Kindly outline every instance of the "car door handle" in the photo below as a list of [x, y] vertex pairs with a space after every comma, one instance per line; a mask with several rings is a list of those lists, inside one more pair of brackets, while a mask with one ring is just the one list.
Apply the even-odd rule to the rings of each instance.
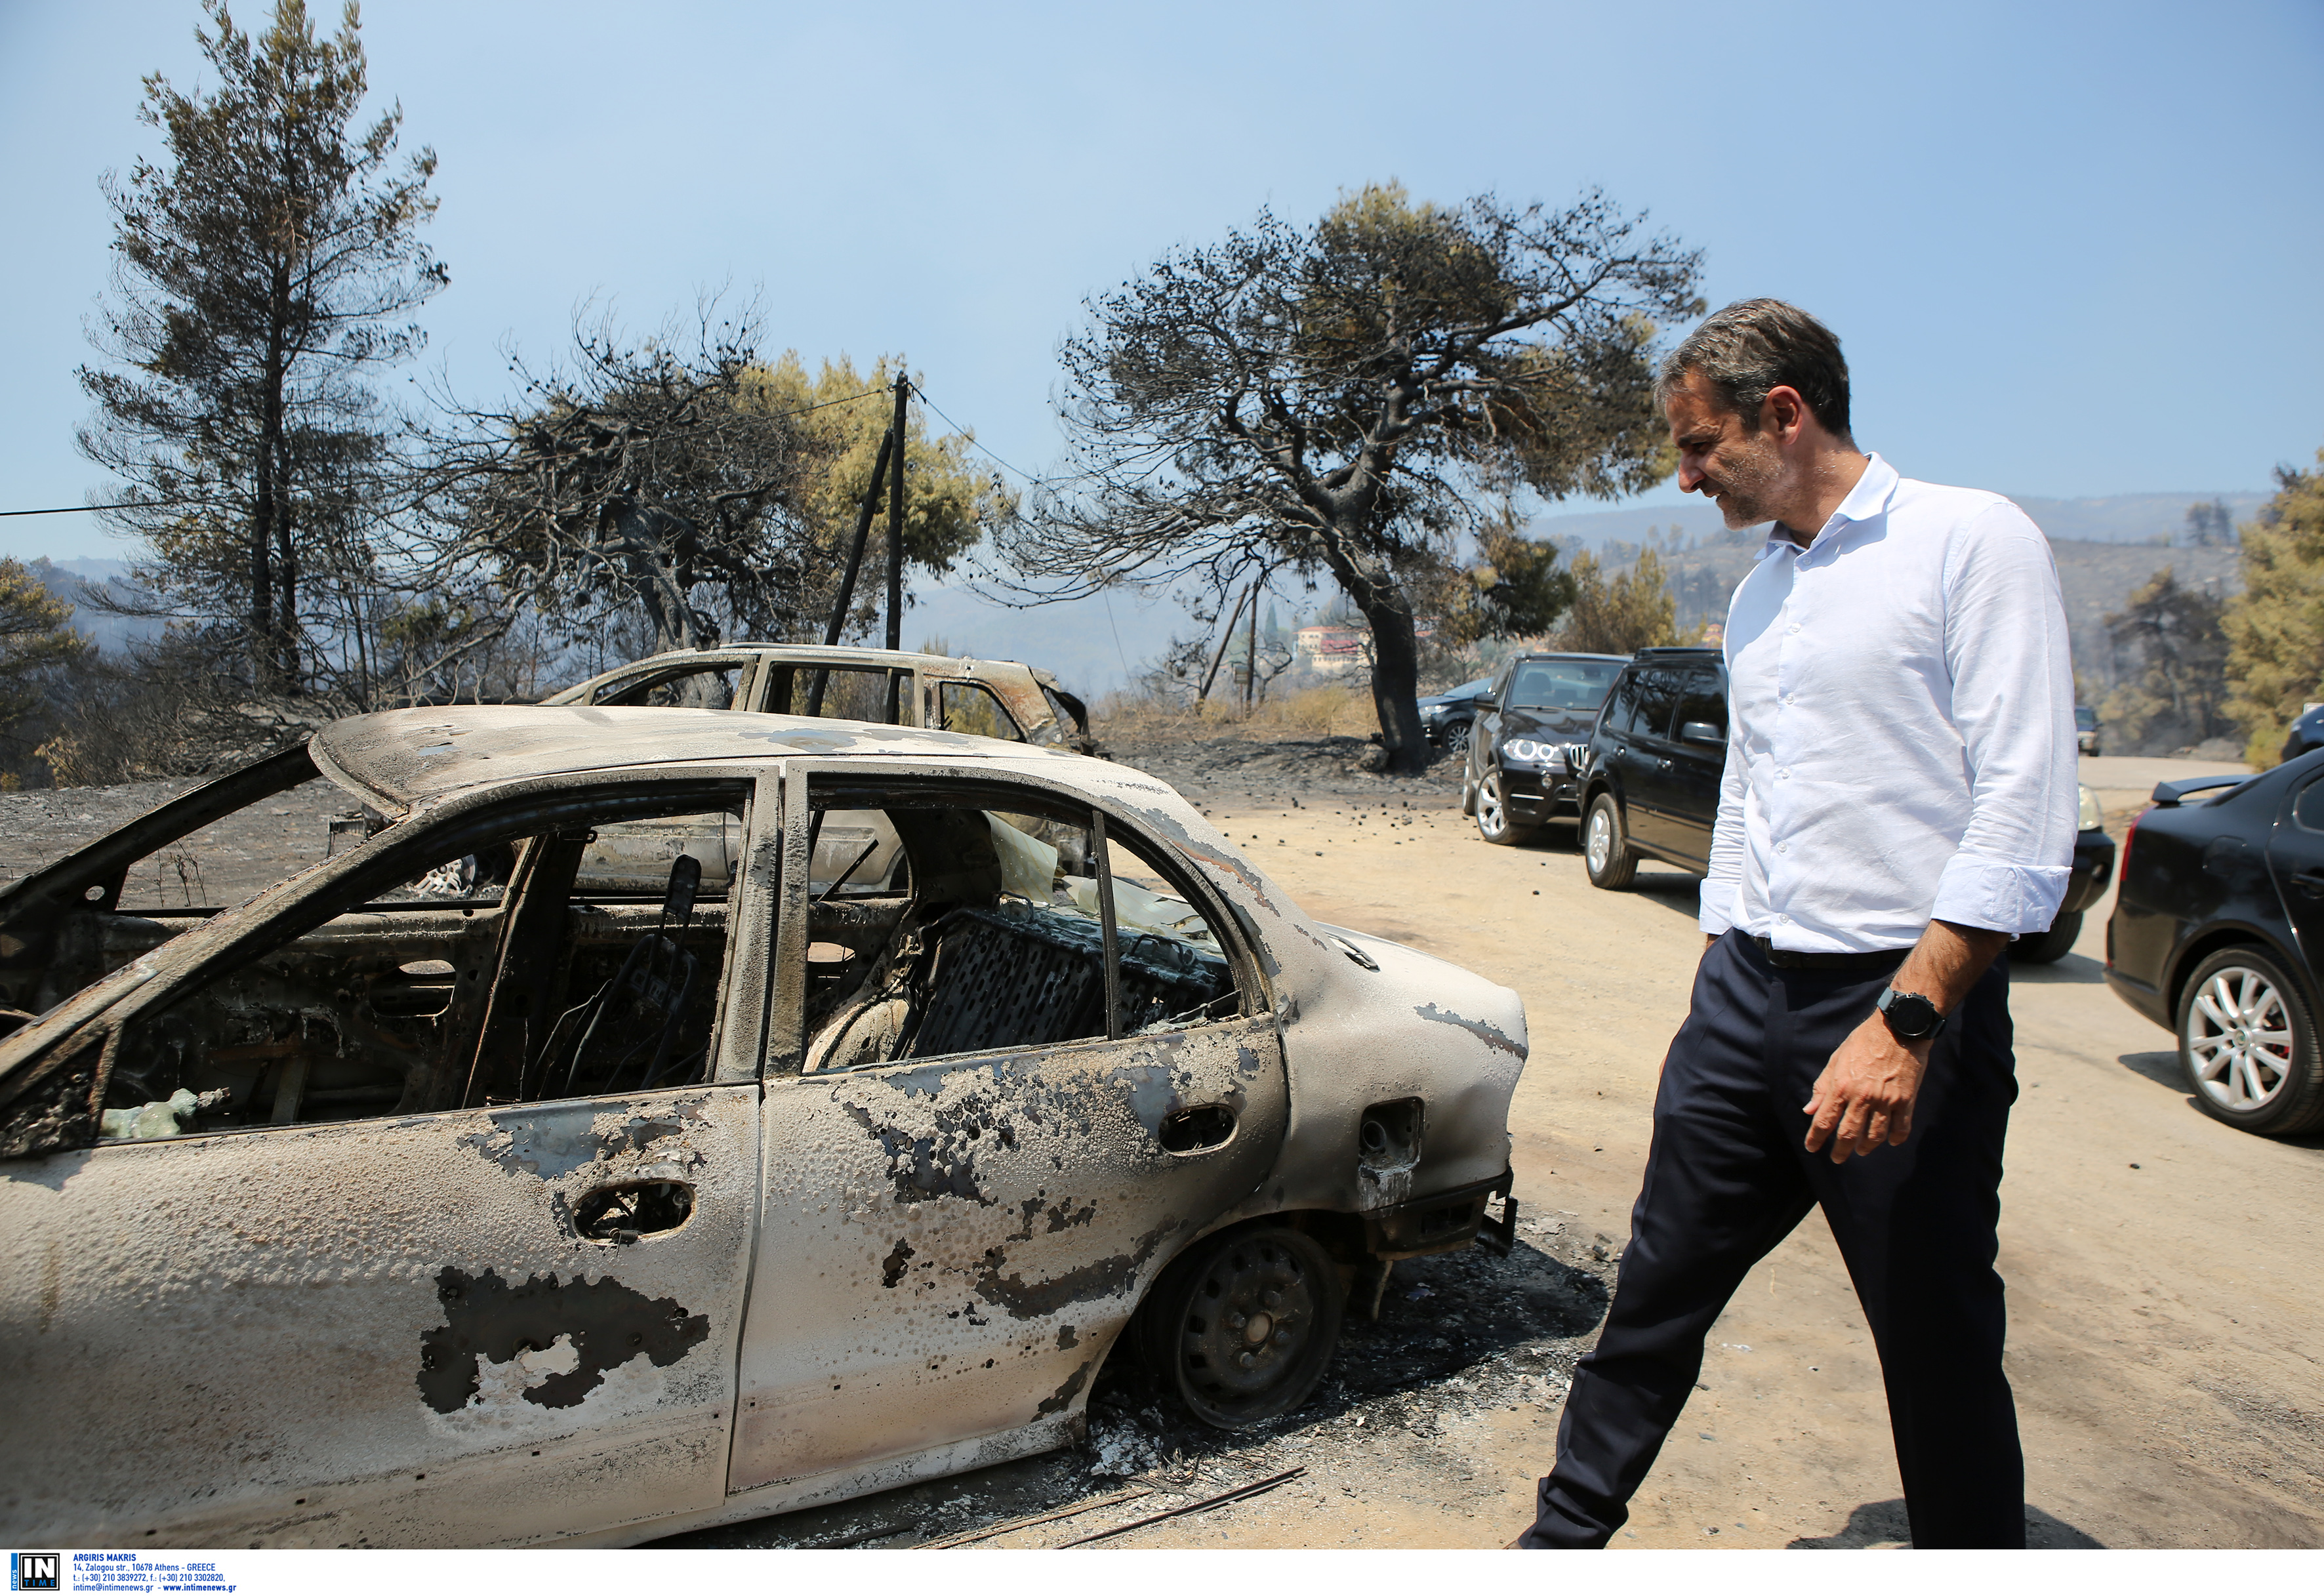
[[1233, 1138], [1237, 1120], [1232, 1109], [1223, 1104], [1207, 1104], [1185, 1109], [1166, 1117], [1157, 1135], [1165, 1151], [1182, 1155], [1205, 1152], [1223, 1146]]
[[585, 1240], [625, 1246], [646, 1235], [676, 1230], [687, 1221], [695, 1203], [692, 1185], [675, 1180], [630, 1181], [595, 1188], [581, 1200], [573, 1210], [576, 1232]]
[[2310, 897], [2324, 896], [2324, 867], [2310, 867], [2295, 872], [2292, 878], [2294, 884], [2302, 894]]

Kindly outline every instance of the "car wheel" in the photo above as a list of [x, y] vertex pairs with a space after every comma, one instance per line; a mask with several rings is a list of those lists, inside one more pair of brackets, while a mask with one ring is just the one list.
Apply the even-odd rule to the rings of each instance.
[[2060, 914], [2045, 932], [2020, 936], [2011, 947], [2009, 955], [2013, 963], [2035, 964], [2054, 963], [2070, 950], [2084, 923], [2084, 915], [2078, 910]]
[[1447, 728], [1443, 735], [1443, 746], [1448, 755], [1465, 754], [1471, 739], [1471, 723], [1464, 721], [1456, 723]]
[[1635, 878], [1636, 858], [1629, 849], [1618, 804], [1610, 793], [1601, 792], [1591, 802], [1582, 823], [1582, 842], [1586, 874], [1593, 886], [1614, 890], [1627, 888]]
[[1198, 1248], [1166, 1270], [1143, 1314], [1142, 1348], [1149, 1365], [1198, 1420], [1223, 1430], [1250, 1427], [1291, 1410], [1308, 1396], [1320, 1379], [1336, 1345], [1343, 1308], [1339, 1270], [1319, 1244], [1304, 1233], [1285, 1227], [1231, 1232]]
[[2324, 1070], [2310, 1009], [2299, 987], [2270, 955], [2256, 948], [2238, 946], [2206, 957], [2189, 979], [2181, 997], [2178, 1029], [2182, 1071], [2199, 1106], [2217, 1119], [2256, 1134], [2294, 1134], [2324, 1123]]
[[1517, 845], [1531, 836], [1536, 828], [1515, 819], [1509, 811], [1504, 792], [1502, 773], [1495, 769], [1485, 775], [1476, 795], [1475, 816], [1480, 834], [1487, 843], [1507, 846]]

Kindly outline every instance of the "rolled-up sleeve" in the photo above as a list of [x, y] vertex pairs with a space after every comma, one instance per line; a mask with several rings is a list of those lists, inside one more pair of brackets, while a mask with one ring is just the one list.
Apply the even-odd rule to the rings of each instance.
[[1937, 886], [1932, 918], [2019, 935], [2044, 931], [2055, 918], [2069, 881], [2078, 811], [2070, 653], [2054, 561], [2041, 531], [2015, 505], [1994, 503], [1958, 530], [1945, 569], [1946, 645], [1954, 724], [1961, 735], [1971, 802], [1970, 820]]

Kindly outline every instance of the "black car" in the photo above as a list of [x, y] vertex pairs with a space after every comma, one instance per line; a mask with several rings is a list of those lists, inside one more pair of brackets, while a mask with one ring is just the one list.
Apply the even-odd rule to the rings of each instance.
[[1640, 858], [1657, 858], [1701, 874], [1707, 870], [1712, 826], [1716, 819], [1728, 733], [1727, 680], [1721, 652], [1711, 648], [1655, 648], [1641, 650], [1625, 665], [1590, 734], [1578, 788], [1585, 868], [1592, 885], [1614, 890], [1629, 885]]
[[[1675, 648], [1643, 650], [1624, 671], [1580, 758], [1585, 868], [1591, 884], [1614, 890], [1629, 885], [1640, 857], [1653, 857], [1698, 873], [1705, 873], [1724, 767], [1727, 734], [1727, 681], [1722, 657], [1717, 650]], [[2116, 855], [2093, 794], [2082, 786], [2072, 873], [2060, 911], [2046, 931], [2016, 939], [2010, 955], [2018, 963], [2052, 963], [2070, 950], [2082, 927], [2085, 909], [2104, 895]]]
[[1610, 687], [1628, 661], [1619, 656], [1581, 653], [1521, 653], [1506, 660], [1491, 678], [1487, 697], [1480, 700], [1463, 781], [1462, 811], [1474, 816], [1486, 842], [1510, 846], [1525, 841], [1548, 818], [1578, 814], [1576, 782], [1567, 759], [1567, 747], [1588, 733]]
[[2253, 1132], [2287, 1136], [2324, 1126], [2324, 1064], [2318, 1050], [2319, 957], [2324, 955], [2324, 752], [2319, 751], [2252, 778], [2222, 776], [2162, 783], [2125, 838], [2121, 880], [2107, 927], [2106, 979], [2116, 993], [2138, 1012], [2176, 1033], [2182, 1072], [2197, 1104], [2215, 1118]]
[[2307, 709], [2292, 722], [2288, 730], [2287, 739], [2279, 755], [2279, 762], [2285, 763], [2324, 746], [2324, 704]]
[[1449, 753], [1463, 753], [1470, 745], [1473, 723], [1495, 679], [1490, 676], [1463, 683], [1438, 694], [1422, 697], [1417, 701], [1424, 734], [1430, 743]]

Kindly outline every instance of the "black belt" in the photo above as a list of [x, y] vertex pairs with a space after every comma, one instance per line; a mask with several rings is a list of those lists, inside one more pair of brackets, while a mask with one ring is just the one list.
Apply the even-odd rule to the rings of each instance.
[[1748, 939], [1762, 957], [1777, 968], [1794, 968], [1871, 974], [1892, 971], [1900, 965], [1909, 949], [1900, 949], [1858, 953], [1826, 953], [1776, 949], [1766, 936], [1750, 936]]

